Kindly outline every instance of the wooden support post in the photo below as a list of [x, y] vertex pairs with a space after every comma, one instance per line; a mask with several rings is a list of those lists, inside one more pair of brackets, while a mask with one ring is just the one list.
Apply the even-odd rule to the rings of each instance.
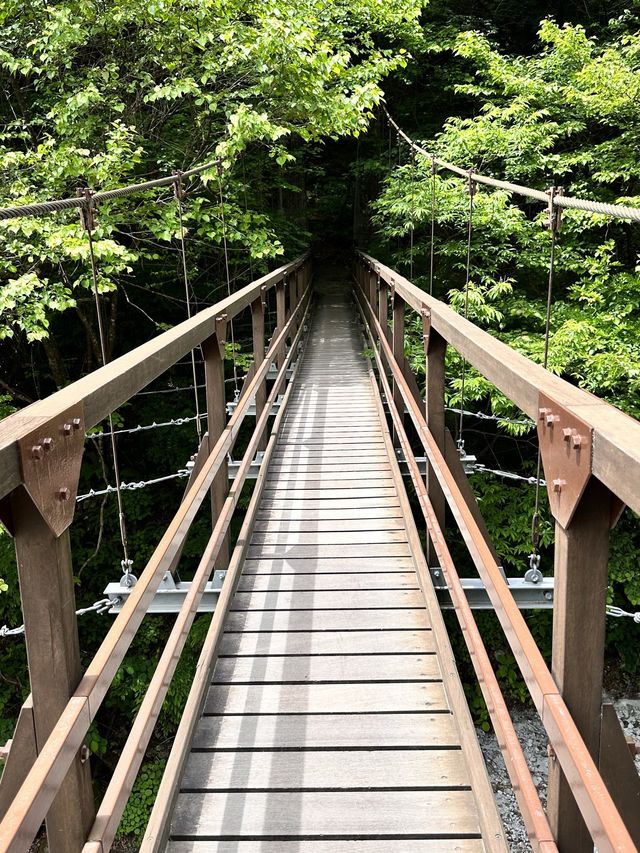
[[[285, 294], [285, 286], [284, 281], [279, 281], [276, 285], [276, 326], [279, 332], [283, 329], [286, 323]], [[285, 350], [286, 344], [284, 341], [278, 350], [276, 360], [276, 364], [278, 368], [282, 365], [285, 355]]]
[[[224, 325], [220, 325], [216, 333], [202, 343], [205, 366], [205, 378], [208, 419], [208, 438], [209, 454], [212, 450], [226, 426], [226, 402], [224, 368], [224, 348], [226, 337], [226, 329]], [[211, 495], [213, 526], [223, 507], [228, 491], [228, 466], [225, 460], [212, 483]], [[227, 536], [219, 552], [217, 568], [226, 570], [229, 560], [229, 541]]]
[[[425, 309], [422, 316], [423, 322], [423, 336], [426, 365], [425, 420], [443, 456], [446, 452], [445, 419], [445, 360], [447, 345], [446, 340], [431, 328], [430, 315]], [[432, 467], [427, 463], [427, 485], [429, 497], [437, 517], [440, 528], [444, 531], [446, 500]], [[434, 551], [430, 546], [428, 557], [434, 560]]]
[[378, 319], [382, 330], [390, 342], [390, 337], [388, 323], [388, 290], [389, 290], [387, 282], [380, 278], [379, 286], [378, 303]]
[[[37, 751], [41, 750], [76, 688], [82, 675], [76, 615], [76, 609], [70, 542], [68, 528], [58, 536], [54, 534], [26, 490], [21, 487], [12, 494], [11, 507], [25, 634], [33, 708], [33, 719]], [[76, 853], [81, 850], [94, 818], [95, 810], [88, 757], [78, 754], [58, 792], [46, 818], [47, 839], [50, 853]], [[70, 497], [75, 501], [75, 489]], [[28, 765], [23, 768], [26, 776]]]
[[[265, 356], [265, 341], [264, 308], [263, 297], [261, 295], [251, 303], [253, 342], [253, 354], [255, 370], [257, 371], [264, 360]], [[256, 391], [255, 399], [256, 413], [256, 423], [264, 409], [266, 398], [266, 383], [264, 380]], [[259, 444], [258, 450], [264, 450], [267, 442], [267, 437], [266, 432]]]
[[[392, 295], [392, 309], [393, 315], [392, 338], [392, 346], [394, 358], [401, 372], [405, 373], [404, 341], [405, 325], [405, 311], [406, 303], [394, 289]], [[404, 416], [405, 404], [398, 384], [394, 379], [393, 386], [393, 395], [395, 404], [402, 422], [404, 422]]]
[[374, 271], [370, 271], [368, 275], [368, 293], [363, 287], [363, 291], [368, 299], [369, 303], [374, 314], [377, 316], [378, 311], [377, 300], [377, 296], [378, 278]]
[[[600, 737], [609, 535], [611, 515], [611, 494], [604, 486], [593, 478], [589, 482], [566, 529], [556, 522], [554, 569], [555, 578], [552, 659], [552, 673], [580, 733], [594, 760], [598, 761]], [[549, 765], [548, 804], [549, 821], [561, 853], [592, 853], [594, 846], [571, 792], [557, 761], [552, 758]]]
[[[297, 279], [298, 275], [297, 271], [288, 276], [288, 312], [287, 317], [290, 318], [294, 311], [298, 303], [297, 296]], [[291, 336], [294, 337], [297, 330], [297, 325], [294, 321], [292, 328]]]

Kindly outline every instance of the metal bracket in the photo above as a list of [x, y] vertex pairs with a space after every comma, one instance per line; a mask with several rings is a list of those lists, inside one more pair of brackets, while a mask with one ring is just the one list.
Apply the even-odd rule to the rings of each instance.
[[550, 505], [553, 516], [564, 529], [568, 527], [589, 480], [591, 475], [593, 430], [589, 425], [541, 392], [539, 396], [538, 420], [537, 429]]
[[431, 311], [427, 308], [422, 308], [420, 314], [421, 312], [423, 331], [423, 340], [425, 353], [428, 353], [429, 349], [429, 345], [431, 328]]
[[215, 333], [220, 353], [221, 358], [224, 358], [225, 354], [227, 319], [228, 315], [225, 313], [215, 318]]
[[[57, 538], [69, 527], [73, 519], [84, 446], [85, 426], [82, 403], [65, 411], [60, 417], [43, 424], [21, 439], [18, 443], [23, 484], [42, 517]], [[11, 531], [11, 519], [3, 515], [3, 521]]]

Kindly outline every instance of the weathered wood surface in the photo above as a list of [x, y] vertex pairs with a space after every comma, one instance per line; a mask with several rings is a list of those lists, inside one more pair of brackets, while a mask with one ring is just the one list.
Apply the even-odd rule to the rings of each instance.
[[316, 311], [311, 335], [271, 465], [238, 586], [228, 612], [210, 688], [195, 736], [173, 816], [169, 853], [311, 850], [321, 853], [401, 853], [472, 853], [491, 848], [482, 842], [478, 792], [473, 790], [463, 739], [449, 697], [416, 568], [398, 488], [403, 486], [394, 473], [359, 337], [346, 302], [332, 298]]

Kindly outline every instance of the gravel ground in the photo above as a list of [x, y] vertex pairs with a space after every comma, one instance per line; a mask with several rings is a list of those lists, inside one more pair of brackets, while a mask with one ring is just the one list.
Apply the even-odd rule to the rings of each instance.
[[[502, 818], [510, 853], [529, 853], [531, 849], [500, 751], [494, 735], [478, 730], [478, 737], [493, 786], [499, 811]], [[546, 788], [548, 759], [547, 752], [547, 738], [543, 727], [536, 712], [531, 709], [512, 711], [512, 719], [534, 781], [544, 807], [546, 803]], [[636, 742], [640, 742], [640, 698], [617, 700], [615, 706], [626, 736], [633, 738]], [[640, 773], [640, 757], [635, 760]]]

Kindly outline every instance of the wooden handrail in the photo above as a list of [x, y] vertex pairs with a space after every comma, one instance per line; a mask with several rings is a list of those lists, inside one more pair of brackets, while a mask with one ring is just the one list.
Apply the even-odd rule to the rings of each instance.
[[76, 404], [84, 404], [85, 429], [93, 427], [215, 332], [216, 319], [225, 316], [230, 320], [252, 303], [257, 297], [297, 271], [309, 259], [306, 254], [282, 266], [192, 317], [61, 390], [14, 413], [0, 422], [0, 499], [22, 483], [18, 445], [19, 440], [40, 426], [48, 423]]
[[399, 274], [367, 254], [358, 253], [365, 265], [391, 287], [417, 312], [429, 311], [432, 328], [473, 366], [535, 422], [539, 420], [539, 398], [541, 392], [584, 421], [594, 430], [592, 469], [594, 475], [636, 513], [640, 513], [640, 490], [636, 487], [640, 479], [640, 423], [610, 404], [554, 375], [464, 318], [444, 303], [430, 296]]

